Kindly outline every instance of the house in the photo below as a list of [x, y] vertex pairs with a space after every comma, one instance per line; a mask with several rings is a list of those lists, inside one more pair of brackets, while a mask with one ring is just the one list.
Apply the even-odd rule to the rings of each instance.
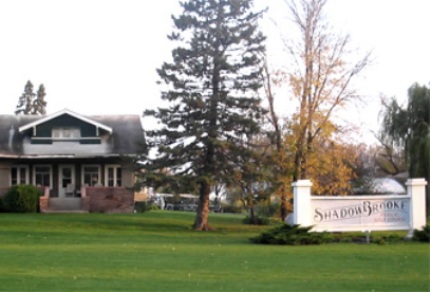
[[[73, 199], [80, 207], [89, 211], [102, 212], [132, 210], [132, 206], [128, 206], [130, 193], [134, 183], [134, 172], [133, 163], [138, 154], [144, 147], [145, 143], [142, 124], [139, 115], [110, 115], [84, 116], [66, 109], [50, 115], [42, 116], [18, 115], [0, 115], [0, 196], [11, 186], [19, 184], [32, 184], [44, 188], [47, 208], [52, 207], [59, 202], [65, 202], [67, 198]], [[105, 203], [99, 202], [110, 198], [112, 205], [100, 206]]]

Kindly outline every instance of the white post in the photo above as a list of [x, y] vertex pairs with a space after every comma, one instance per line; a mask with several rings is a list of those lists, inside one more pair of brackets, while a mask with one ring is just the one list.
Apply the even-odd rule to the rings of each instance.
[[304, 227], [310, 226], [312, 225], [311, 214], [311, 192], [312, 182], [309, 180], [300, 180], [292, 184], [293, 188], [294, 198], [294, 210], [293, 223], [300, 225]]
[[425, 188], [427, 184], [424, 178], [418, 178], [416, 179], [410, 179], [406, 182], [407, 188], [407, 195], [411, 198], [410, 207], [410, 231], [407, 237], [411, 237], [415, 228], [419, 230], [423, 228], [426, 224], [426, 213], [425, 192]]

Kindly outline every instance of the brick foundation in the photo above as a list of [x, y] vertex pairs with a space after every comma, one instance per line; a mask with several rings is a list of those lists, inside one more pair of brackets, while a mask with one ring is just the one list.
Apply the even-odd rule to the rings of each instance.
[[89, 198], [89, 202], [83, 202], [84, 205], [88, 203], [89, 210], [90, 212], [101, 213], [133, 213], [134, 197], [134, 191], [123, 187], [87, 187], [85, 191], [85, 196]]

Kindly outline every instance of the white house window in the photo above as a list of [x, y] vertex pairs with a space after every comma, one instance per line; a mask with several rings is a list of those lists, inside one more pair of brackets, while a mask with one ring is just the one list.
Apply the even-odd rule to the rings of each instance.
[[64, 127], [66, 128], [53, 128], [52, 131], [52, 138], [57, 139], [75, 139], [80, 137], [80, 129], [78, 128], [70, 128]]
[[106, 166], [105, 175], [105, 181], [109, 187], [120, 186], [122, 185], [122, 170], [120, 166], [118, 165], [108, 165]]
[[90, 186], [96, 186], [101, 185], [100, 176], [100, 167], [97, 165], [86, 165], [88, 166], [83, 166], [82, 170], [82, 174], [83, 178], [82, 179], [85, 185]]
[[30, 183], [29, 182], [29, 175], [28, 166], [13, 166], [11, 169], [11, 185], [26, 184]]
[[34, 166], [34, 179], [33, 179], [36, 186], [41, 186], [48, 187], [52, 188], [52, 166], [40, 165], [38, 166]]

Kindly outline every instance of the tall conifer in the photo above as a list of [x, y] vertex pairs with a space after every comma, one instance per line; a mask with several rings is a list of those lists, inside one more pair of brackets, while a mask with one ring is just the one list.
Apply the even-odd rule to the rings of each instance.
[[27, 115], [31, 114], [32, 106], [35, 95], [33, 89], [34, 87], [30, 80], [28, 80], [25, 86], [23, 94], [19, 97], [18, 103], [16, 107], [15, 113], [16, 115], [21, 114]]
[[46, 91], [45, 93], [45, 88], [43, 84], [42, 83], [39, 87], [35, 100], [33, 101], [33, 105], [32, 114], [37, 115], [35, 114], [39, 114], [43, 115], [46, 114], [46, 109], [47, 102], [45, 101]]
[[209, 200], [211, 189], [215, 182], [232, 175], [240, 162], [238, 158], [250, 152], [247, 143], [249, 137], [259, 132], [259, 120], [262, 115], [258, 91], [262, 85], [261, 76], [265, 37], [258, 29], [257, 22], [263, 12], [253, 12], [253, 0], [189, 0], [181, 3], [184, 12], [178, 17], [172, 17], [175, 28], [169, 39], [178, 45], [172, 52], [172, 62], [163, 64], [158, 73], [166, 88], [162, 93], [162, 99], [168, 102], [168, 106], [152, 111], [145, 111], [146, 115], [152, 116], [159, 120], [161, 129], [146, 132], [149, 146], [157, 149], [156, 157], [147, 157], [144, 178], [147, 184], [159, 185], [168, 182], [178, 185], [187, 185], [195, 187], [199, 190], [199, 202], [194, 225], [195, 230], [206, 230], [210, 228], [208, 224]]
[[44, 85], [42, 83], [39, 87], [36, 95], [34, 92], [34, 87], [30, 80], [26, 84], [23, 94], [19, 98], [18, 103], [16, 107], [15, 113], [16, 115], [20, 114], [29, 115], [38, 115], [38, 114], [42, 115], [46, 114], [46, 109], [47, 103], [45, 99], [46, 94]]

